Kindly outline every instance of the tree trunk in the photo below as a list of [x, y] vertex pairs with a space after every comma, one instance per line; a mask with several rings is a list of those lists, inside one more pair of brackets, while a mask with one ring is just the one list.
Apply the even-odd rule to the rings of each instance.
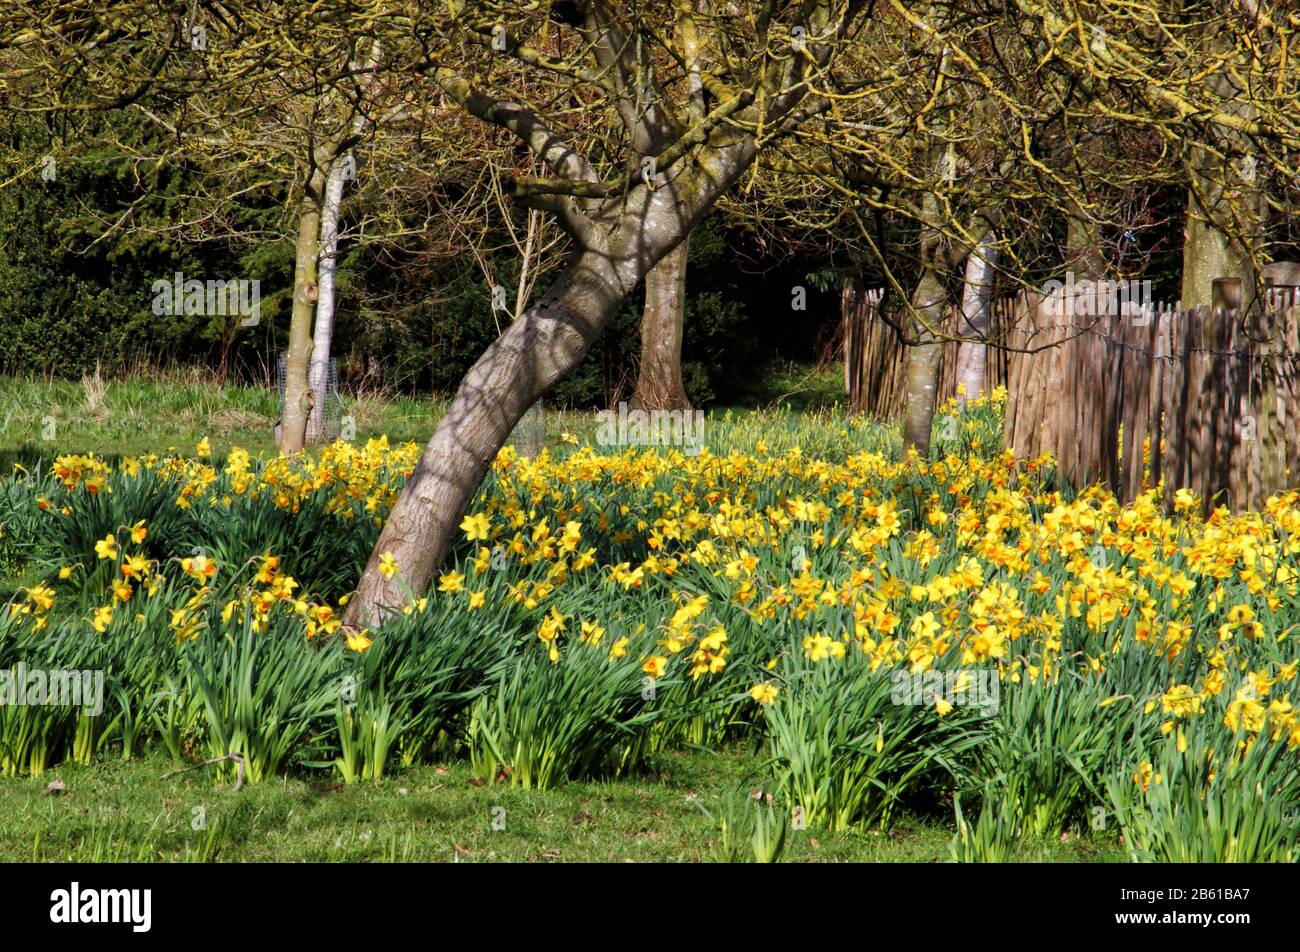
[[904, 411], [903, 442], [904, 451], [913, 448], [924, 458], [929, 457], [938, 383], [938, 375], [943, 345], [932, 332], [940, 329], [946, 306], [946, 291], [933, 266], [927, 264], [913, 295], [912, 304], [914, 313], [913, 334], [918, 342], [908, 349], [905, 381], [906, 399]]
[[681, 360], [684, 325], [685, 289], [689, 239], [685, 239], [647, 274], [645, 281], [645, 299], [641, 329], [640, 365], [636, 387], [629, 401], [631, 409], [656, 410], [690, 410], [690, 404], [684, 389]]
[[[930, 192], [923, 196], [920, 248], [921, 275], [911, 301], [914, 344], [908, 350], [905, 377], [905, 399], [903, 427], [903, 450], [915, 449], [924, 459], [929, 457], [943, 345], [936, 335], [941, 329], [947, 303], [946, 289], [938, 268], [950, 266], [945, 258], [945, 242], [938, 225], [940, 218], [937, 194]], [[956, 171], [955, 147], [949, 143], [938, 157], [937, 168], [943, 181], [952, 181]], [[942, 62], [947, 62], [949, 51], [945, 49]]]
[[[753, 161], [758, 149], [751, 138], [741, 138], [698, 155], [691, 171], [652, 190], [635, 189], [617, 218], [582, 224], [574, 234], [578, 248], [559, 278], [536, 303], [513, 321], [468, 372], [384, 526], [346, 614], [348, 625], [372, 625], [429, 587], [486, 472], [525, 410], [579, 363], [619, 305], [655, 265], [685, 239], [701, 216]], [[391, 553], [400, 571], [391, 580], [378, 571], [383, 554]]]
[[[1231, 214], [1233, 199], [1214, 179], [1225, 174], [1220, 170], [1213, 173], [1198, 175], [1193, 189], [1189, 190], [1183, 254], [1182, 306], [1212, 306], [1212, 287], [1214, 279], [1222, 277], [1238, 278], [1242, 281], [1241, 300], [1243, 306], [1253, 298], [1254, 276], [1252, 249], [1233, 239], [1216, 225], [1216, 215], [1219, 222]], [[1199, 190], [1204, 200], [1196, 195]]]
[[[1264, 207], [1256, 175], [1255, 144], [1246, 135], [1230, 130], [1213, 147], [1192, 143], [1183, 261], [1182, 307], [1208, 307], [1204, 328], [1213, 348], [1226, 336], [1225, 320], [1243, 323], [1247, 336], [1262, 341], [1274, 335], [1256, 292], [1256, 267], [1263, 238]], [[1208, 425], [1189, 439], [1192, 458], [1200, 463], [1204, 484], [1196, 487], [1207, 509], [1220, 503], [1242, 509], [1249, 498], [1249, 480], [1240, 481], [1255, 448], [1241, 440], [1238, 428], [1249, 406], [1244, 372], [1237, 358], [1215, 353], [1210, 357], [1212, 378], [1225, 393], [1202, 393], [1199, 411]], [[1255, 405], [1263, 418], [1251, 424], [1268, 460], [1278, 446], [1278, 422], [1273, 411], [1275, 392], [1265, 371]], [[1255, 116], [1248, 91], [1241, 89], [1231, 71], [1221, 70], [1207, 78], [1207, 86], [1227, 103], [1231, 112], [1248, 120]], [[1237, 279], [1236, 292], [1216, 301], [1213, 284], [1217, 278]], [[1225, 52], [1232, 42], [1225, 36], [1213, 44]], [[1264, 480], [1282, 482], [1275, 468]], [[1237, 312], [1220, 311], [1221, 306]]]
[[[1255, 143], [1243, 133], [1229, 130], [1213, 148], [1192, 143], [1188, 164], [1190, 169], [1183, 263], [1182, 306], [1211, 305], [1213, 280], [1223, 276], [1242, 280], [1240, 302], [1243, 311], [1255, 304], [1255, 264], [1261, 241], [1264, 206], [1256, 174]], [[1250, 95], [1228, 69], [1213, 72], [1206, 80], [1206, 87], [1226, 103], [1229, 112], [1249, 121], [1256, 118]], [[1210, 44], [1215, 52], [1229, 52], [1233, 41], [1225, 35]], [[1231, 227], [1237, 234], [1230, 237], [1224, 226]], [[1232, 155], [1245, 158], [1234, 162]]]
[[[484, 475], [522, 415], [557, 381], [577, 365], [638, 278], [629, 280], [610, 255], [593, 252], [576, 255], [559, 279], [540, 300], [511, 323], [468, 372], [384, 526], [347, 615], [348, 624], [375, 624], [412, 594], [426, 592]], [[378, 571], [381, 555], [392, 552], [401, 572], [389, 580]]]
[[295, 249], [295, 277], [289, 343], [286, 355], [284, 405], [282, 409], [279, 448], [286, 456], [303, 450], [312, 400], [309, 373], [312, 348], [311, 330], [318, 290], [317, 284], [320, 220], [320, 207], [310, 192], [303, 200]]
[[[557, 282], [521, 316], [517, 317], [468, 372], [385, 524], [344, 618], [348, 624], [374, 624], [429, 586], [482, 479], [523, 412], [581, 360], [616, 309], [655, 265], [686, 239], [696, 222], [757, 158], [759, 146], [756, 136], [724, 123], [710, 131], [698, 130], [680, 141], [693, 152], [618, 199], [585, 213], [579, 203], [536, 196], [562, 217], [578, 249]], [[652, 145], [676, 138], [642, 134], [655, 120], [656, 107], [637, 109], [645, 100], [620, 93], [612, 98], [641, 157], [660, 154]], [[440, 70], [440, 86], [475, 116], [510, 127], [519, 123], [507, 115], [506, 104], [488, 100], [459, 78]], [[605, 5], [592, 4], [588, 21], [598, 62], [621, 84], [627, 76], [617, 59], [623, 44], [604, 18]], [[760, 108], [770, 129], [802, 120], [796, 113], [812, 84], [796, 81]], [[530, 131], [520, 136], [551, 165], [596, 181], [586, 161], [575, 154], [565, 156]], [[810, 14], [809, 25], [820, 36], [832, 36], [826, 9], [819, 7]], [[818, 43], [812, 61], [824, 65], [830, 60], [832, 44]], [[380, 570], [381, 558], [390, 552], [398, 570], [390, 580]], [[745, 93], [733, 102], [746, 119]]]
[[[987, 335], [989, 328], [989, 306], [993, 289], [996, 249], [991, 231], [967, 257], [962, 302], [962, 322], [959, 332], [962, 337], [982, 337]], [[959, 404], [964, 407], [967, 399], [973, 399], [985, 388], [988, 354], [988, 344], [978, 340], [963, 340], [958, 347], [956, 371]]]
[[324, 415], [336, 298], [336, 280], [338, 245], [338, 224], [341, 202], [345, 184], [345, 167], [343, 162], [336, 160], [331, 170], [321, 211], [320, 239], [319, 288], [312, 344], [309, 379], [313, 396], [306, 437], [307, 443], [319, 443], [324, 437]]

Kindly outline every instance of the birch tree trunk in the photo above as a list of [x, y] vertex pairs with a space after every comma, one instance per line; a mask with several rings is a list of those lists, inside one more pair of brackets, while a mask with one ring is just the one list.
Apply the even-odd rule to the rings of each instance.
[[632, 409], [655, 410], [689, 410], [690, 404], [684, 389], [682, 374], [682, 347], [684, 328], [685, 287], [689, 238], [683, 241], [650, 270], [645, 279], [645, 300], [641, 325], [640, 363], [636, 388], [628, 403]]
[[[989, 328], [989, 307], [992, 295], [997, 251], [991, 230], [968, 256], [966, 262], [962, 304], [962, 323], [958, 332], [964, 337], [979, 337], [987, 335]], [[963, 340], [958, 347], [956, 374], [959, 404], [964, 407], [968, 399], [974, 399], [985, 387], [989, 345], [979, 340]]]

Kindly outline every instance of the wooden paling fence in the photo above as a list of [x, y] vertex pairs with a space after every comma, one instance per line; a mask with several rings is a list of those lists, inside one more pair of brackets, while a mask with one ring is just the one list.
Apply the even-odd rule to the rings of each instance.
[[894, 418], [901, 408], [906, 350], [899, 341], [895, 330], [882, 319], [880, 309], [883, 291], [847, 286], [842, 290], [842, 310], [845, 364], [845, 387], [851, 411], [879, 418]]
[[1300, 345], [1293, 295], [1272, 289], [1261, 311], [1251, 320], [1233, 309], [1154, 304], [1120, 313], [1058, 313], [1070, 307], [1059, 299], [1022, 299], [1021, 316], [1007, 339], [1011, 362], [1005, 442], [1020, 458], [1053, 452], [1063, 475], [1076, 486], [1097, 480], [1113, 487], [1125, 502], [1164, 479], [1167, 498], [1183, 487], [1199, 494], [1207, 508], [1221, 504], [1236, 510], [1256, 508], [1300, 473]]
[[[986, 390], [1005, 384], [1008, 390], [1005, 441], [1019, 459], [1052, 453], [1064, 478], [1076, 485], [1105, 482], [1126, 502], [1163, 479], [1169, 501], [1180, 487], [1193, 491], [1209, 506], [1222, 504], [1237, 510], [1260, 507], [1269, 495], [1300, 481], [1300, 314], [1293, 289], [1270, 289], [1254, 318], [1223, 307], [1183, 309], [1167, 304], [1115, 306], [1025, 293], [992, 304]], [[907, 349], [880, 315], [880, 293], [846, 294], [846, 384], [852, 409], [890, 420], [902, 410]], [[957, 342], [945, 342], [938, 395], [940, 403], [954, 394]], [[944, 329], [954, 334], [961, 314], [953, 308]]]

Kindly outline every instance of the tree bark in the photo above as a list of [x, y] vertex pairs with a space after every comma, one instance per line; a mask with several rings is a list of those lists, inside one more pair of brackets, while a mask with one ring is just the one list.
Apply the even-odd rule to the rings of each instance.
[[[1255, 144], [1246, 135], [1229, 130], [1213, 148], [1197, 143], [1190, 144], [1187, 215], [1184, 233], [1182, 307], [1207, 307], [1204, 325], [1209, 342], [1223, 340], [1224, 320], [1241, 321], [1249, 338], [1262, 341], [1272, 338], [1271, 316], [1264, 313], [1256, 282], [1256, 267], [1261, 257], [1265, 206], [1256, 174]], [[1250, 468], [1250, 458], [1257, 448], [1242, 441], [1239, 427], [1250, 403], [1242, 371], [1234, 359], [1219, 354], [1211, 355], [1213, 380], [1233, 382], [1231, 394], [1202, 394], [1200, 412], [1209, 417], [1207, 429], [1189, 439], [1194, 460], [1203, 461], [1204, 485], [1197, 486], [1207, 510], [1221, 503], [1238, 510], [1250, 504], [1249, 478], [1242, 484], [1239, 474]], [[1262, 367], [1254, 407], [1260, 418], [1253, 422], [1254, 438], [1261, 443], [1264, 482], [1280, 486], [1284, 479], [1274, 461], [1278, 459], [1279, 422], [1274, 412], [1275, 392], [1270, 372]], [[1238, 117], [1254, 118], [1249, 95], [1227, 69], [1208, 76], [1206, 84]], [[1215, 301], [1214, 283], [1217, 278], [1235, 279], [1240, 283], [1230, 300]], [[1231, 41], [1224, 36], [1212, 44], [1222, 51], [1228, 49]], [[1220, 401], [1209, 398], [1226, 396], [1227, 413]]]
[[317, 280], [320, 222], [320, 206], [310, 190], [302, 200], [295, 250], [295, 272], [289, 343], [286, 354], [284, 402], [280, 424], [279, 449], [288, 456], [304, 449], [308, 417], [312, 408], [313, 396], [309, 380], [309, 367], [312, 349], [311, 331], [318, 291]]
[[682, 373], [682, 345], [684, 329], [685, 288], [689, 238], [686, 238], [647, 273], [645, 281], [645, 300], [641, 325], [640, 361], [637, 384], [628, 404], [632, 409], [655, 410], [690, 410], [690, 403], [684, 389]]
[[324, 414], [336, 300], [336, 279], [338, 244], [338, 223], [345, 182], [345, 163], [336, 160], [330, 172], [320, 218], [319, 294], [316, 306], [309, 374], [312, 402], [306, 433], [306, 443], [319, 443], [324, 437]]
[[1216, 224], [1232, 213], [1233, 198], [1216, 179], [1221, 179], [1224, 174], [1222, 170], [1211, 172], [1207, 169], [1195, 177], [1194, 187], [1189, 191], [1184, 238], [1182, 296], [1183, 308], [1212, 305], [1212, 287], [1214, 279], [1222, 277], [1241, 279], [1241, 303], [1244, 308], [1254, 297], [1253, 249], [1230, 236]]
[[946, 291], [933, 266], [927, 264], [912, 297], [913, 333], [918, 342], [908, 349], [905, 381], [906, 393], [903, 426], [903, 450], [914, 449], [924, 458], [930, 457], [931, 435], [938, 385], [938, 374], [943, 345], [932, 333], [940, 328], [947, 302]]
[[[952, 266], [945, 255], [945, 241], [939, 226], [940, 217], [938, 196], [932, 191], [923, 196], [919, 257], [922, 271], [911, 300], [911, 308], [914, 343], [908, 350], [905, 378], [905, 399], [903, 426], [903, 451], [915, 449], [922, 458], [929, 458], [943, 344], [938, 336], [947, 306], [947, 293], [939, 268]], [[947, 144], [939, 155], [936, 166], [943, 181], [952, 181], [956, 173], [956, 153], [952, 144]], [[950, 52], [945, 49], [942, 60], [946, 63]]]
[[[996, 256], [994, 237], [991, 231], [967, 257], [962, 302], [962, 323], [959, 332], [962, 337], [986, 337], [989, 329], [989, 306], [992, 296]], [[989, 346], [981, 340], [963, 340], [958, 347], [956, 374], [959, 404], [964, 407], [968, 399], [974, 399], [985, 387]]]

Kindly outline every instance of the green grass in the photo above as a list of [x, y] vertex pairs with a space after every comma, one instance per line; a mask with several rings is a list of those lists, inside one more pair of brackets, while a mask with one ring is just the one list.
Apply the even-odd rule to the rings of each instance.
[[[152, 453], [192, 453], [197, 440], [208, 436], [215, 460], [221, 461], [232, 447], [240, 446], [254, 455], [276, 455], [273, 427], [278, 417], [278, 394], [270, 387], [216, 382], [205, 368], [188, 368], [120, 379], [87, 377], [79, 381], [54, 378], [0, 376], [0, 474], [9, 474], [14, 463], [29, 468], [63, 454], [93, 453], [110, 461]], [[746, 407], [712, 409], [706, 416], [705, 443], [713, 453], [751, 452], [760, 438], [777, 450], [799, 444], [807, 452], [834, 457], [837, 446], [803, 445], [812, 433], [807, 424], [810, 415], [824, 421], [843, 421], [842, 379], [837, 372], [795, 364], [777, 368], [748, 402], [782, 412], [765, 417], [762, 430], [746, 423]], [[430, 438], [447, 402], [439, 398], [373, 394], [342, 395], [342, 413], [354, 417], [358, 441], [385, 434], [393, 444], [410, 440], [422, 445]], [[546, 442], [557, 449], [565, 432], [593, 442], [600, 423], [595, 412], [546, 409]], [[896, 441], [896, 426], [879, 427], [882, 447]], [[818, 426], [816, 436], [824, 436], [828, 429]]]
[[[215, 784], [205, 768], [170, 776], [171, 763], [158, 755], [130, 763], [110, 760], [87, 767], [66, 764], [39, 778], [0, 782], [0, 861], [367, 861], [694, 862], [713, 859], [718, 830], [688, 797], [695, 797], [712, 812], [758, 788], [756, 759], [748, 753], [691, 751], [657, 757], [654, 773], [608, 782], [570, 783], [544, 793], [515, 790], [504, 784], [474, 786], [465, 762], [405, 770], [378, 784], [335, 785], [289, 778], [236, 790]], [[947, 860], [952, 829], [947, 822], [906, 817], [887, 831], [861, 830], [838, 834], [791, 831], [783, 861], [933, 862]], [[1019, 858], [1032, 861], [1118, 861], [1122, 855], [1113, 841], [1074, 840], [1029, 847]], [[65, 792], [43, 793], [53, 778], [64, 782]], [[202, 815], [207, 829], [193, 829]]]
[[[60, 454], [92, 452], [109, 459], [175, 450], [190, 453], [198, 440], [207, 435], [218, 458], [234, 446], [269, 455], [276, 453], [273, 430], [278, 410], [278, 393], [268, 387], [216, 383], [198, 368], [127, 379], [88, 378], [78, 381], [49, 378], [0, 377], [0, 470], [7, 471], [14, 461], [28, 467], [38, 459], [49, 460]], [[402, 396], [344, 396], [343, 413], [355, 417], [358, 439], [387, 433], [391, 441], [428, 440], [442, 403]]]

